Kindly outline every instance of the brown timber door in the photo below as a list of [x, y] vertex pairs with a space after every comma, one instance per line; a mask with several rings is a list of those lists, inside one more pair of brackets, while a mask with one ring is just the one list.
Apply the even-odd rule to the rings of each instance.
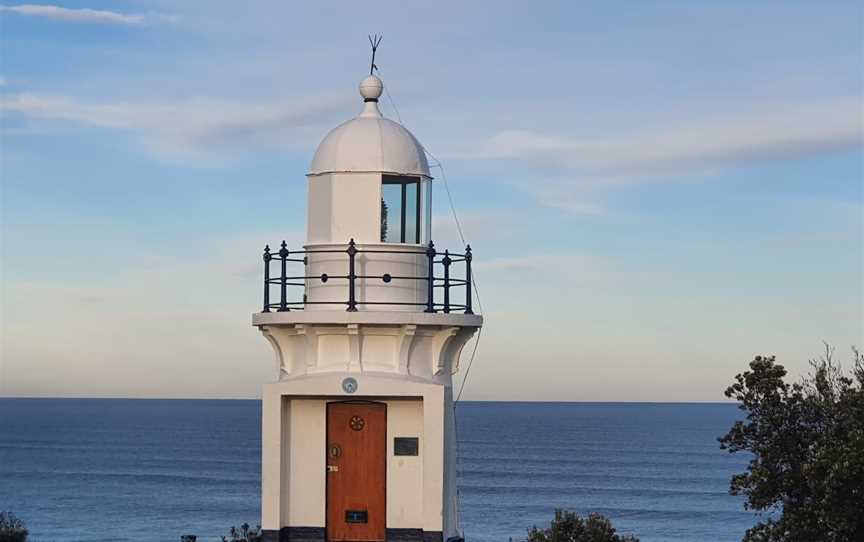
[[386, 405], [378, 403], [328, 403], [327, 413], [327, 542], [385, 541], [386, 527]]

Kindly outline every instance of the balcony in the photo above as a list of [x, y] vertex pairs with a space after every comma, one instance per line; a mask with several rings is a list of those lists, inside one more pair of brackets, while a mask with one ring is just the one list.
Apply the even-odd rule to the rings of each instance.
[[456, 312], [472, 315], [472, 252], [470, 246], [466, 246], [464, 253], [438, 252], [431, 241], [428, 246], [412, 245], [357, 245], [352, 238], [347, 245], [317, 245], [300, 250], [289, 250], [284, 240], [279, 251], [271, 252], [269, 245], [264, 248], [263, 313], [308, 310], [344, 310], [348, 312], [382, 310], [449, 314]]

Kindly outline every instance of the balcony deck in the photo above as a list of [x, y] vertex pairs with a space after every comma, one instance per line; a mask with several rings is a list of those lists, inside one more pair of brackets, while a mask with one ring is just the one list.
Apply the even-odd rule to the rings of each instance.
[[[439, 252], [431, 241], [427, 246], [406, 247], [381, 244], [360, 247], [351, 239], [346, 245], [308, 246], [301, 250], [290, 250], [283, 240], [280, 250], [274, 253], [266, 246], [263, 255], [264, 269], [262, 314], [302, 311], [314, 312], [346, 312], [404, 312], [408, 314], [455, 314], [474, 315], [473, 304], [472, 252], [469, 244], [463, 253]], [[289, 272], [289, 265], [295, 269], [302, 264], [302, 274]], [[271, 266], [275, 262], [279, 263], [278, 274], [275, 278]], [[405, 256], [405, 261], [394, 261], [393, 256]], [[456, 274], [457, 267], [465, 271], [463, 275]], [[277, 288], [278, 296], [272, 296], [272, 288]], [[318, 295], [326, 287], [326, 295]], [[297, 293], [302, 287], [302, 296]], [[325, 257], [325, 265], [320, 264]]]

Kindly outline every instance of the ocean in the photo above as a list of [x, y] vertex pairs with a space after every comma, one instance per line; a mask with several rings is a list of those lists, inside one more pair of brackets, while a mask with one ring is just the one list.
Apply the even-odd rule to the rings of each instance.
[[[643, 542], [676, 541], [738, 542], [756, 517], [743, 509], [743, 499], [728, 495], [729, 477], [745, 469], [748, 458], [721, 451], [716, 441], [741, 414], [732, 404], [568, 403], [461, 402], [457, 408], [460, 472], [461, 525], [468, 542], [503, 542], [524, 540], [528, 527], [548, 524], [555, 508], [567, 508], [586, 514], [594, 510], [610, 517], [619, 532], [636, 534]], [[198, 541], [216, 541], [233, 525], [258, 523], [260, 515], [260, 401], [247, 400], [12, 399], [0, 399], [0, 510], [12, 511], [27, 523], [33, 542], [74, 541], [179, 541], [182, 534], [198, 534]]]

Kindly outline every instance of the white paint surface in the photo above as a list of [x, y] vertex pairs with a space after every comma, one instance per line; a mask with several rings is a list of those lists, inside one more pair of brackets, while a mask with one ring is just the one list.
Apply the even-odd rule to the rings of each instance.
[[[358, 116], [336, 127], [326, 135], [316, 151], [310, 167], [309, 175], [339, 172], [372, 172], [431, 177], [424, 149], [417, 139], [402, 125], [382, 116], [376, 101], [365, 101], [363, 112]], [[363, 87], [360, 94], [374, 95]], [[368, 83], [366, 79], [361, 85]]]
[[[455, 471], [445, 473], [445, 456], [456, 452], [446, 447], [453, 441], [445, 438], [445, 410], [452, 407], [442, 385], [408, 381], [387, 376], [363, 375], [356, 377], [360, 386], [355, 394], [346, 394], [340, 385], [345, 374], [329, 373], [265, 385], [262, 425], [262, 527], [269, 530], [289, 526], [324, 527], [326, 519], [326, 405], [327, 401], [364, 400], [384, 402], [388, 407], [387, 452], [387, 526], [455, 533], [455, 525], [444, 525], [445, 506], [452, 506], [456, 495], [447, 491], [444, 480], [455, 476]], [[420, 455], [416, 457], [393, 456], [393, 441], [394, 436], [418, 436], [420, 440]]]
[[287, 517], [287, 525], [312, 526], [324, 526], [326, 509], [320, 505], [326, 501], [326, 486], [321, 483], [326, 471], [326, 402], [319, 400], [290, 400], [290, 416], [287, 428], [281, 429], [289, 435], [284, 444], [283, 453], [289, 457], [288, 494], [288, 502], [283, 504], [283, 517]]
[[[370, 277], [355, 279], [355, 297], [360, 311], [373, 310], [424, 312], [427, 299], [427, 281], [422, 279], [428, 275], [427, 258], [424, 247], [417, 245], [378, 243], [378, 244], [357, 244], [359, 250], [384, 251], [373, 253], [358, 253], [355, 257], [355, 275]], [[307, 276], [314, 277], [307, 280], [305, 289], [309, 303], [334, 302], [338, 304], [307, 305], [306, 311], [345, 311], [345, 301], [349, 298], [348, 281], [344, 279], [333, 279], [323, 283], [319, 277], [326, 273], [329, 277], [348, 276], [349, 258], [346, 252], [347, 244], [319, 244], [306, 246], [310, 251], [329, 251], [308, 254]], [[422, 277], [418, 280], [404, 279], [393, 279], [388, 283], [381, 278], [386, 274], [395, 277]], [[414, 305], [390, 305], [364, 304], [368, 301], [374, 303], [410, 303]]]
[[[423, 508], [424, 459], [423, 446], [425, 442], [423, 431], [424, 427], [423, 406], [422, 401], [412, 400], [389, 400], [387, 404], [387, 454], [388, 458], [387, 473], [387, 526], [393, 528], [415, 528], [424, 523]], [[394, 439], [398, 437], [419, 437], [420, 451], [419, 456], [394, 456]]]
[[308, 243], [313, 245], [334, 243], [345, 244], [352, 238], [358, 243], [380, 243], [381, 173], [366, 173], [330, 173], [309, 177], [307, 236]]
[[[456, 450], [451, 381], [464, 346], [484, 322], [480, 315], [425, 313], [428, 281], [397, 279], [385, 284], [381, 277], [427, 277], [428, 263], [424, 245], [380, 243], [382, 174], [411, 175], [431, 180], [423, 146], [402, 126], [381, 116], [376, 100], [384, 89], [379, 78], [370, 75], [360, 86], [366, 100], [362, 114], [331, 131], [319, 146], [309, 172], [307, 251], [305, 294], [309, 302], [339, 302], [332, 305], [307, 305], [306, 310], [254, 314], [253, 321], [275, 350], [279, 381], [264, 387], [262, 426], [262, 528], [274, 531], [286, 526], [325, 527], [326, 518], [326, 414], [328, 401], [361, 400], [387, 403], [387, 527], [443, 532], [445, 539], [458, 534], [456, 502]], [[355, 260], [355, 275], [368, 276], [355, 282], [356, 312], [346, 312], [347, 280], [334, 277], [349, 275], [347, 247], [352, 238], [360, 251]], [[394, 456], [394, 437], [419, 437], [420, 456]], [[341, 383], [349, 375], [359, 383], [355, 393], [344, 392]], [[428, 216], [429, 195], [423, 196], [427, 208], [420, 212]]]

